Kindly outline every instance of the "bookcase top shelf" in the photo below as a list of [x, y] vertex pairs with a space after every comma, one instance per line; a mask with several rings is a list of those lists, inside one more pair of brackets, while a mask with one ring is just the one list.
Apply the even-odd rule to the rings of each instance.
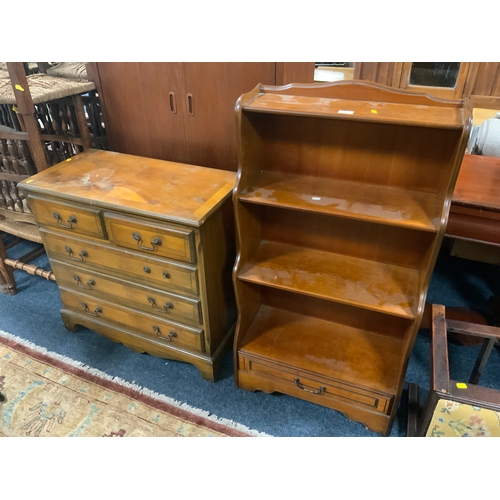
[[331, 98], [283, 94], [259, 93], [242, 106], [245, 112], [260, 112], [304, 116], [308, 116], [365, 121], [376, 123], [396, 123], [400, 125], [440, 128], [462, 129], [464, 120], [462, 109], [458, 107], [438, 106], [415, 104]]

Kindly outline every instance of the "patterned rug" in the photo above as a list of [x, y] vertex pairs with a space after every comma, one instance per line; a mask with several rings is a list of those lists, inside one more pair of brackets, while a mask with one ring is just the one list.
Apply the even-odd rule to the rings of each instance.
[[172, 399], [116, 378], [72, 360], [47, 351], [31, 343], [0, 330], [0, 437], [59, 437], [79, 436], [84, 437], [231, 437], [266, 436], [231, 421], [220, 419], [202, 411], [177, 402]]

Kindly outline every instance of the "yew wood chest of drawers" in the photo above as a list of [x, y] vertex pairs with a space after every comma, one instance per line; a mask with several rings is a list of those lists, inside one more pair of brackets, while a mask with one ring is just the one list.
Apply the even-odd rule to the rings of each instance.
[[191, 363], [197, 367], [205, 379], [213, 381], [219, 369], [221, 358], [232, 343], [236, 311], [231, 275], [235, 257], [233, 211], [231, 195], [236, 175], [231, 172], [104, 151], [93, 150], [73, 157], [32, 177], [20, 184], [38, 224], [60, 292], [63, 306], [61, 315], [67, 330], [75, 331], [81, 325], [139, 352], [147, 352], [156, 356]]

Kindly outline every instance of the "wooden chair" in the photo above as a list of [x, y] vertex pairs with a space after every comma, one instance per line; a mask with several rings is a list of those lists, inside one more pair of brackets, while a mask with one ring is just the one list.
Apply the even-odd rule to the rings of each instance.
[[[5, 233], [0, 240], [0, 292], [14, 295], [16, 291], [13, 269], [19, 269], [54, 280], [53, 274], [39, 269], [34, 266], [27, 266], [28, 262], [43, 253], [42, 241], [35, 220], [17, 187], [17, 183], [42, 170], [82, 151], [92, 148], [92, 141], [81, 95], [95, 89], [94, 82], [55, 77], [44, 74], [27, 74], [24, 63], [16, 62], [0, 67], [0, 234]], [[9, 239], [7, 235], [38, 243], [41, 246], [17, 260], [8, 259], [7, 249], [20, 240]]]
[[[447, 319], [445, 307], [441, 305], [433, 305], [431, 327], [431, 381], [429, 394], [423, 408], [420, 404], [419, 397], [420, 388], [415, 384], [410, 384], [409, 389], [407, 436], [411, 437], [458, 436], [500, 436], [500, 390], [476, 385], [479, 381], [490, 352], [496, 341], [500, 340], [500, 328]], [[468, 383], [457, 381], [450, 379], [447, 336], [451, 331], [466, 336], [483, 338], [484, 342]]]

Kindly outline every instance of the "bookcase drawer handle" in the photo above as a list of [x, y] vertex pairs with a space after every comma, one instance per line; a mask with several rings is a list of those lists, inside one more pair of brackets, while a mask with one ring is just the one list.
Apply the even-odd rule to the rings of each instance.
[[[170, 331], [167, 337], [163, 337], [161, 338], [165, 338], [168, 342], [172, 342], [175, 337], [177, 337], [177, 333], [174, 331]], [[153, 330], [156, 334], [156, 335], [160, 337], [162, 336], [162, 334], [160, 328], [157, 326], [152, 326]]]
[[322, 386], [318, 389], [309, 388], [300, 383], [299, 379], [294, 377], [294, 381], [296, 384], [300, 389], [313, 394], [318, 394], [322, 393], [326, 391], [326, 387]]
[[80, 277], [78, 275], [74, 275], [73, 278], [76, 282], [79, 287], [90, 290], [91, 289], [96, 285], [96, 282], [92, 279], [90, 279], [88, 280], [86, 285], [82, 282]]
[[74, 253], [70, 246], [65, 246], [65, 250], [68, 254], [69, 257], [74, 260], [80, 261], [84, 261], [85, 258], [89, 256], [88, 255], [87, 251], [82, 249], [79, 254], [79, 258], [75, 257], [74, 258]]
[[87, 304], [84, 302], [82, 302], [81, 305], [85, 312], [89, 315], [97, 317], [100, 316], [98, 315], [103, 313], [103, 312], [102, 308], [98, 307], [95, 308], [93, 312], [90, 311]]
[[169, 302], [165, 303], [164, 308], [158, 308], [155, 299], [152, 297], [148, 297], [148, 301], [152, 306], [153, 309], [160, 312], [164, 313], [168, 313], [170, 309], [171, 309], [175, 308], [173, 304]]
[[76, 216], [72, 215], [68, 218], [68, 225], [64, 224], [60, 215], [56, 210], [54, 213], [53, 211], [53, 217], [56, 219], [59, 226], [65, 228], [69, 229], [73, 229], [77, 222]]
[[162, 245], [162, 242], [160, 238], [156, 237], [151, 240], [151, 243], [152, 247], [147, 247], [142, 245], [142, 239], [139, 233], [135, 232], [131, 234], [133, 238], [136, 242], [137, 240], [137, 245], [142, 249], [149, 251], [154, 251], [158, 248], [157, 247]]

